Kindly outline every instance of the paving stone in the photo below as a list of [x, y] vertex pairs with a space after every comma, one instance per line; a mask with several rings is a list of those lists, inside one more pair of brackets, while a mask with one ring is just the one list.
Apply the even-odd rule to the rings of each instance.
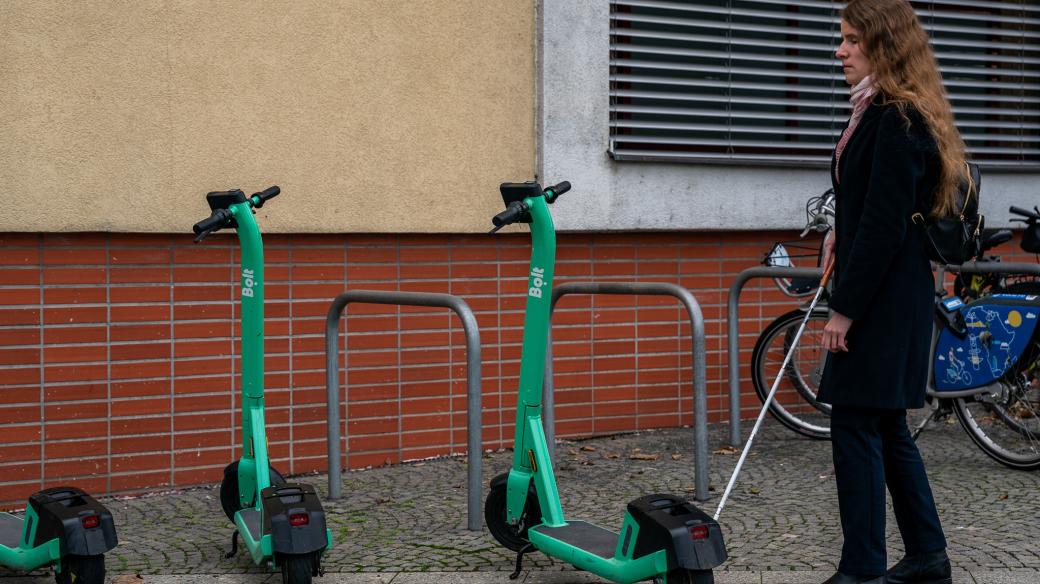
[[[357, 574], [351, 582], [368, 584], [403, 578], [405, 583], [434, 582], [429, 573], [464, 573], [506, 584], [516, 556], [496, 543], [486, 531], [466, 531], [466, 460], [449, 458], [344, 473], [344, 499], [324, 502], [336, 545], [325, 555], [326, 583], [339, 574]], [[811, 573], [821, 581], [833, 573], [840, 551], [841, 537], [829, 443], [804, 439], [767, 419], [720, 521], [730, 558], [716, 573], [718, 582], [778, 582], [775, 577], [795, 578]], [[1040, 522], [1036, 522], [1040, 473], [1009, 470], [984, 456], [957, 425], [941, 425], [926, 432], [919, 441], [955, 567], [972, 583], [969, 573], [988, 582], [1040, 582]], [[243, 550], [231, 560], [222, 557], [230, 547], [232, 527], [220, 508], [217, 485], [132, 498], [106, 499], [118, 525], [121, 545], [107, 557], [111, 575], [142, 574], [151, 583], [151, 576], [198, 575], [168, 582], [259, 582], [278, 577], [253, 564]], [[694, 482], [692, 428], [648, 432], [557, 444], [559, 491], [567, 517], [586, 520], [617, 531], [627, 502], [649, 492], [672, 492], [692, 498]], [[593, 577], [537, 553], [524, 558], [525, 580], [528, 584], [584, 582]], [[715, 487], [711, 500], [697, 505], [712, 514], [738, 456], [719, 452], [711, 455], [709, 483]], [[484, 498], [490, 478], [510, 468], [512, 453], [504, 450], [483, 456]], [[902, 542], [890, 512], [887, 525], [890, 565], [902, 556]], [[711, 450], [718, 450], [729, 431], [721, 424], [710, 429]], [[324, 498], [328, 476], [311, 474], [294, 480], [315, 485]], [[0, 568], [0, 584], [14, 584], [13, 573]], [[633, 460], [632, 454], [658, 454], [657, 460]], [[43, 572], [28, 582], [53, 582]], [[446, 584], [448, 576], [439, 576], [435, 584]], [[223, 581], [211, 575], [232, 575]]]
[[776, 571], [766, 572], [762, 574], [762, 584], [819, 584], [834, 574], [833, 570], [829, 571]]

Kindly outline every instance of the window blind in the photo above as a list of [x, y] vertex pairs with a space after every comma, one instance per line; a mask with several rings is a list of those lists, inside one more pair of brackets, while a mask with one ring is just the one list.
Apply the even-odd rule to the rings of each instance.
[[[828, 166], [831, 152], [849, 115], [848, 88], [834, 52], [840, 41], [839, 12], [844, 3], [819, 0], [611, 0], [610, 33], [610, 155], [617, 160]], [[1040, 5], [1032, 0], [939, 0], [911, 2], [933, 43], [958, 126], [972, 159], [987, 167], [1040, 171]]]

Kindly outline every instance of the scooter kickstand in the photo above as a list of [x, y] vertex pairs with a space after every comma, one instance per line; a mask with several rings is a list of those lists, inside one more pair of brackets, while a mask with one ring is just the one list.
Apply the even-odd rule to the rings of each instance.
[[229, 559], [233, 557], [237, 554], [238, 548], [238, 540], [239, 534], [237, 530], [232, 533], [232, 544], [231, 551], [225, 554], [224, 557], [225, 559]]
[[529, 553], [535, 550], [534, 546], [530, 542], [518, 551], [515, 565], [515, 569], [513, 573], [509, 575], [509, 580], [516, 580], [519, 576], [522, 570], [523, 555]]

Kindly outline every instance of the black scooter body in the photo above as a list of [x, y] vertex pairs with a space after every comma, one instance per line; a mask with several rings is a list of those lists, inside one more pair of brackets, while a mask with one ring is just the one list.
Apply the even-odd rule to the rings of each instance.
[[[103, 554], [116, 546], [118, 542], [112, 514], [108, 509], [82, 490], [74, 487], [57, 487], [40, 491], [30, 496], [29, 503], [38, 518], [39, 523], [36, 529], [33, 546], [40, 546], [57, 537], [60, 542], [62, 556], [68, 555], [91, 556]], [[98, 516], [97, 527], [84, 527], [83, 517]]]
[[683, 498], [668, 494], [652, 494], [630, 501], [627, 507], [629, 513], [639, 526], [633, 558], [638, 558], [664, 549], [668, 550], [669, 569], [680, 568], [690, 570], [710, 570], [722, 564], [728, 558], [721, 529], [715, 520]]

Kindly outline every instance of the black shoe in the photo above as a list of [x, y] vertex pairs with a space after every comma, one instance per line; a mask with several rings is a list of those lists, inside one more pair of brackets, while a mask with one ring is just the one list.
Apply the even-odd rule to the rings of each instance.
[[950, 561], [945, 550], [935, 552], [906, 556], [886, 572], [889, 584], [952, 584], [952, 575]]
[[873, 576], [849, 575], [838, 571], [830, 578], [822, 584], [887, 584], [886, 576]]

